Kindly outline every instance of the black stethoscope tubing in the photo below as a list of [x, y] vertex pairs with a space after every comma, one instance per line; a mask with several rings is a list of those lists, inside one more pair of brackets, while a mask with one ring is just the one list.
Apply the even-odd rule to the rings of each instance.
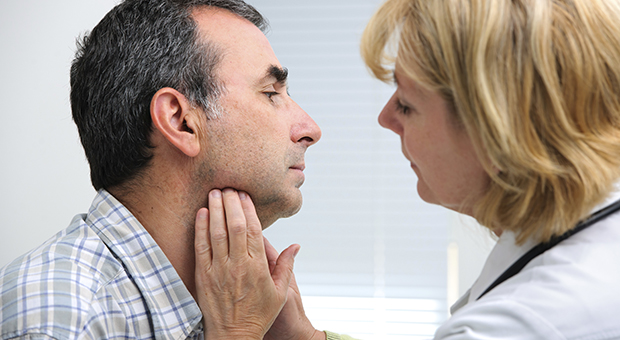
[[598, 222], [612, 214], [620, 210], [620, 199], [596, 212], [586, 219], [577, 224], [576, 227], [559, 236], [554, 237], [549, 241], [544, 243], [540, 243], [525, 254], [514, 263], [493, 282], [477, 299], [478, 300], [497, 286], [518, 273], [532, 260], [555, 246], [562, 241], [583, 230]]

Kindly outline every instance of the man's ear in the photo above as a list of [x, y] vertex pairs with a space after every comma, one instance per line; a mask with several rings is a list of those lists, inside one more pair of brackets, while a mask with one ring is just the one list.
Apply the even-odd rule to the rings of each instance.
[[194, 157], [198, 155], [200, 151], [200, 144], [198, 132], [200, 122], [196, 110], [192, 108], [185, 96], [176, 90], [171, 88], [162, 88], [153, 96], [150, 108], [152, 121], [156, 129], [172, 144], [183, 153], [189, 157]]

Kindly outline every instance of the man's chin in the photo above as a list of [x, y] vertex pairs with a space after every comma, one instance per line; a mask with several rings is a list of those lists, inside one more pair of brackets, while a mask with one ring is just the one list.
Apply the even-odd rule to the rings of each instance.
[[287, 218], [292, 216], [296, 214], [301, 210], [302, 204], [302, 198], [300, 193], [298, 198], [284, 202], [270, 204], [270, 207], [265, 209], [259, 209], [257, 206], [257, 213], [261, 223], [263, 231], [268, 228], [280, 218]]

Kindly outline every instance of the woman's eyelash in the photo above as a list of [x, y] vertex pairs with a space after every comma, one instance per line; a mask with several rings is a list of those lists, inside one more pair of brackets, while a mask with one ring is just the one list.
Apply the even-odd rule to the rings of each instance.
[[409, 113], [410, 112], [410, 108], [404, 105], [399, 101], [396, 101], [396, 107], [398, 111], [405, 115]]

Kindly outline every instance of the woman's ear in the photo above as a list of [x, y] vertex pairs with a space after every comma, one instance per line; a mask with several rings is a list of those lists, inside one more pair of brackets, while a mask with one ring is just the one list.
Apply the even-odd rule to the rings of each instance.
[[192, 108], [185, 96], [176, 90], [168, 87], [163, 88], [156, 92], [152, 99], [150, 108], [152, 121], [156, 129], [173, 145], [180, 151], [189, 157], [196, 157], [200, 151], [200, 142], [198, 132], [200, 122], [196, 110]]

